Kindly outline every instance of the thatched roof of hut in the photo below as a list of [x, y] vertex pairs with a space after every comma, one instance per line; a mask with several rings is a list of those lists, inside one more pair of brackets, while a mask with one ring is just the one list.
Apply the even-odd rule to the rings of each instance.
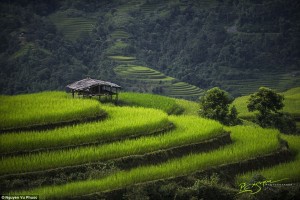
[[88, 78], [87, 78], [79, 81], [77, 81], [73, 83], [66, 86], [67, 88], [78, 91], [79, 90], [84, 90], [94, 86], [100, 85], [107, 86], [115, 88], [121, 88], [120, 86], [114, 83], [109, 82], [105, 81], [99, 80]]

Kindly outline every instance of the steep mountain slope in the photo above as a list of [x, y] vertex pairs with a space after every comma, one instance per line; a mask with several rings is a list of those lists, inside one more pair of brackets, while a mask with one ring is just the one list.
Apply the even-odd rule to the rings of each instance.
[[[12, 94], [39, 91], [46, 89], [63, 89], [66, 84], [87, 76], [116, 82], [128, 89], [158, 93], [184, 97], [201, 95], [199, 91], [217, 86], [230, 92], [235, 96], [244, 95], [256, 91], [259, 86], [267, 86], [282, 91], [300, 85], [299, 70], [300, 61], [299, 42], [299, 2], [291, 0], [257, 0], [235, 1], [230, 0], [218, 1], [168, 0], [160, 1], [156, 0], [104, 1], [89, 1], [83, 0], [71, 1], [38, 1], [34, 3], [30, 1], [22, 2], [5, 0], [0, 2], [1, 8], [1, 29], [0, 64], [2, 70], [0, 76], [1, 93]], [[176, 85], [170, 89], [164, 85], [156, 87], [151, 84], [144, 83], [137, 87], [132, 87], [133, 83], [123, 76], [117, 76], [114, 69], [120, 64], [128, 64], [147, 67], [157, 71], [168, 77], [172, 77], [176, 79], [175, 83], [185, 82], [189, 93], [175, 94], [181, 89]]]

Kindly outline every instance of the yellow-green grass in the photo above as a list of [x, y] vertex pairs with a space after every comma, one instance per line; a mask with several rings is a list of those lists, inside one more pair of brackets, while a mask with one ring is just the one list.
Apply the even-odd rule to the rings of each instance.
[[300, 182], [300, 136], [290, 135], [282, 135], [281, 137], [288, 142], [289, 146], [289, 147], [296, 155], [295, 160], [287, 163], [283, 163], [269, 168], [267, 168], [260, 170], [253, 171], [243, 174], [237, 176], [236, 180], [237, 186], [241, 183], [246, 183], [250, 181], [253, 177], [255, 175], [259, 174], [266, 178], [268, 180], [276, 181], [277, 180], [283, 180], [279, 183], [291, 183]]
[[188, 115], [199, 116], [198, 112], [199, 112], [200, 107], [199, 103], [192, 101], [190, 101], [182, 99], [175, 99], [175, 100], [178, 105], [184, 109], [183, 113], [181, 114], [186, 115]]
[[45, 125], [51, 123], [58, 123], [62, 121], [82, 120], [85, 118], [95, 117], [105, 113], [100, 107], [100, 104], [96, 101], [92, 100], [74, 99], [70, 97], [70, 96], [63, 92], [42, 92], [40, 93], [19, 95], [13, 96], [8, 96], [0, 95], [0, 129], [17, 128], [30, 126], [37, 125]]
[[[116, 138], [139, 134], [143, 135], [155, 130], [164, 128], [169, 123], [166, 115], [163, 111], [152, 109], [127, 107], [115, 108], [117, 107], [102, 106], [109, 115], [108, 119], [100, 122], [95, 122], [64, 127], [53, 130], [38, 132], [33, 131], [16, 133], [2, 134], [0, 136], [0, 153], [7, 153], [16, 151], [33, 150], [44, 148], [49, 148], [74, 145], [80, 145], [78, 144], [106, 141]], [[82, 99], [78, 100], [79, 101], [83, 101]]]
[[177, 112], [183, 111], [183, 108], [179, 106], [176, 102], [176, 100], [171, 98], [159, 95], [143, 93], [124, 92], [119, 95], [121, 103], [127, 105], [145, 107], [149, 108], [153, 108], [161, 110], [169, 114], [177, 114]]
[[59, 11], [49, 16], [49, 18], [64, 35], [66, 38], [72, 41], [76, 40], [81, 34], [85, 33], [87, 34], [91, 32], [94, 27], [96, 20], [97, 19], [82, 17], [70, 17], [69, 14], [70, 10], [65, 10], [67, 11]]
[[[300, 87], [296, 87], [298, 88], [294, 88], [280, 94], [283, 94], [285, 99], [284, 100], [284, 105], [283, 112], [287, 112], [291, 114], [296, 118], [300, 118]], [[235, 105], [239, 113], [239, 117], [247, 119], [250, 119], [254, 117], [255, 116], [255, 112], [249, 112], [247, 108], [248, 100], [250, 96], [241, 96], [243, 97], [239, 97], [234, 100], [233, 105]]]
[[262, 155], [272, 152], [280, 146], [278, 138], [279, 131], [273, 130], [269, 130], [260, 128], [240, 126], [227, 128], [232, 131], [231, 135], [234, 143], [221, 148], [217, 150], [206, 153], [194, 154], [177, 159], [167, 161], [167, 162], [157, 165], [144, 166], [133, 169], [129, 171], [121, 171], [103, 178], [83, 181], [78, 181], [58, 186], [49, 186], [32, 189], [27, 191], [11, 192], [11, 194], [39, 194], [41, 198], [52, 198], [57, 197], [61, 198], [87, 194], [91, 193], [111, 190], [121, 188], [135, 184], [150, 181], [185, 175], [187, 175], [200, 170], [204, 170], [214, 166], [236, 162]]
[[[5, 158], [1, 159], [0, 172], [1, 175], [15, 173], [34, 171], [67, 166], [87, 163], [95, 161], [104, 161], [116, 158], [133, 155], [142, 155], [146, 153], [155, 151], [202, 141], [209, 138], [212, 138], [223, 133], [223, 128], [218, 122], [192, 116], [170, 116], [169, 119], [176, 125], [176, 130], [157, 136], [149, 136], [136, 139], [126, 140], [98, 146], [90, 146], [67, 150], [52, 151], [36, 154]], [[127, 118], [128, 124], [131, 120]], [[144, 118], [149, 118], [149, 116], [144, 116]], [[142, 120], [141, 115], [138, 119]]]

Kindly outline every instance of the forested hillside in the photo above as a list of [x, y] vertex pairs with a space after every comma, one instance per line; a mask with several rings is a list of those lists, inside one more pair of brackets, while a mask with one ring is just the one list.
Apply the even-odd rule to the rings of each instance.
[[3, 0], [0, 4], [0, 67], [0, 94], [13, 94], [58, 89], [62, 90], [69, 83], [88, 76], [98, 79], [113, 81], [123, 86], [127, 90], [156, 93], [178, 97], [198, 98], [204, 89], [218, 86], [236, 96], [247, 94], [256, 91], [259, 86], [267, 86], [280, 91], [300, 85], [300, 39], [300, 2], [292, 0], [190, 0], [117, 0], [95, 1], [82, 0], [72, 1], [44, 0], [29, 1]]

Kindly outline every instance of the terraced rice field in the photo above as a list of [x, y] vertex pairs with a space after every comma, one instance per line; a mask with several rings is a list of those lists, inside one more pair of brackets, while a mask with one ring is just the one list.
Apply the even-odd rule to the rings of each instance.
[[300, 181], [300, 167], [299, 169], [300, 163], [300, 136], [284, 135], [282, 135], [282, 138], [288, 142], [290, 148], [296, 155], [295, 159], [292, 161], [287, 163], [283, 163], [272, 167], [270, 168], [265, 168], [261, 170], [253, 171], [243, 174], [237, 176], [236, 181], [237, 185], [248, 182], [256, 175], [261, 175], [267, 179], [268, 180], [276, 181], [277, 180], [283, 180], [279, 182], [282, 183], [296, 183]]
[[166, 93], [168, 96], [180, 98], [180, 97], [193, 96], [199, 97], [202, 96], [204, 91], [201, 89], [197, 87], [184, 82], [176, 82], [178, 83], [174, 83], [169, 87], [169, 91]]
[[61, 31], [68, 40], [74, 41], [82, 34], [89, 34], [92, 30], [96, 21], [96, 19], [92, 18], [89, 19], [85, 17], [71, 17], [69, 16], [71, 12], [75, 12], [73, 11], [69, 9], [70, 10], [63, 11], [59, 11], [49, 16], [49, 19], [55, 24], [59, 31]]
[[[196, 104], [188, 101], [147, 94], [124, 93], [120, 95], [126, 104], [140, 107], [121, 107], [110, 105], [98, 104], [98, 106], [108, 114], [108, 118], [102, 121], [79, 124], [46, 131], [7, 133], [0, 135], [0, 151], [2, 155], [0, 167], [0, 182], [3, 194], [7, 193], [14, 194], [39, 194], [41, 199], [64, 198], [85, 195], [97, 192], [104, 192], [116, 190], [136, 184], [147, 183], [158, 180], [190, 175], [208, 170], [212, 167], [237, 165], [242, 171], [250, 170], [241, 166], [240, 162], [281, 151], [278, 131], [247, 126], [225, 127], [215, 121], [199, 118], [194, 110], [198, 108]], [[75, 170], [96, 163], [104, 165], [111, 162], [117, 164], [121, 169], [111, 171], [105, 175], [93, 176], [95, 178], [87, 178], [75, 179], [70, 170]], [[299, 180], [297, 156], [296, 161], [285, 164], [281, 164], [272, 168], [273, 173], [287, 175], [287, 168], [292, 170], [290, 176], [297, 175], [295, 180]], [[66, 99], [66, 95], [61, 92], [47, 92], [49, 102], [74, 101], [71, 99]], [[289, 143], [292, 151], [299, 153], [299, 136], [283, 136]], [[42, 180], [51, 179], [51, 174], [60, 172], [60, 179], [66, 179], [65, 184], [50, 185]], [[165, 113], [172, 111], [174, 106], [183, 108], [185, 115], [179, 116], [169, 116]], [[22, 95], [13, 98], [19, 98], [23, 97], [37, 99], [45, 93], [40, 94]], [[95, 100], [74, 99], [76, 102], [95, 104]], [[26, 154], [4, 155], [5, 153], [26, 150]], [[122, 163], [131, 166], [128, 170], [122, 170]], [[31, 102], [25, 100], [22, 107], [31, 106]], [[3, 106], [1, 112], [9, 112], [10, 107]], [[173, 129], [167, 129], [170, 123], [175, 124]], [[225, 131], [230, 131], [231, 140], [227, 141], [229, 136]], [[67, 107], [70, 109], [79, 105], [74, 104]], [[210, 149], [199, 148], [205, 144]], [[59, 113], [59, 104], [55, 110]], [[70, 144], [74, 146], [65, 149]], [[281, 159], [272, 161], [278, 163]], [[48, 147], [47, 151], [40, 150]], [[243, 178], [250, 177], [244, 174]], [[294, 94], [296, 90], [288, 93]], [[8, 105], [10, 101], [3, 103]], [[67, 176], [73, 176], [72, 180]], [[28, 185], [24, 183], [29, 180]], [[262, 172], [267, 176], [267, 172]]]
[[[91, 146], [66, 150], [61, 150], [36, 154], [33, 154], [25, 156], [2, 159], [0, 174], [10, 174], [41, 170], [45, 170], [53, 168], [88, 163], [86, 162], [103, 161], [133, 155], [142, 155], [149, 152], [165, 149], [186, 144], [198, 142], [218, 135], [222, 133], [222, 126], [216, 122], [198, 118], [196, 117], [171, 117], [169, 118], [177, 127], [177, 129], [166, 134], [157, 136], [152, 136], [118, 142], [97, 146]], [[138, 127], [132, 128], [141, 132], [147, 132]], [[155, 130], [150, 124], [148, 124], [143, 126]], [[192, 124], [198, 124], [198, 126], [189, 126]], [[136, 116], [137, 120], [142, 117]], [[111, 137], [116, 137], [118, 136], [111, 135]]]
[[[160, 2], [152, 3], [147, 2], [143, 4], [137, 1], [130, 1], [125, 4], [121, 4], [113, 14], [109, 14], [113, 22], [115, 30], [110, 35], [110, 37], [113, 41], [106, 50], [107, 57], [119, 64], [123, 64], [124, 65], [119, 65], [114, 68], [115, 73], [126, 83], [125, 87], [130, 90], [151, 93], [157, 93], [173, 97], [191, 99], [198, 99], [203, 93], [202, 89], [187, 83], [181, 82], [158, 71], [144, 66], [133, 65], [139, 62], [134, 56], [126, 56], [125, 49], [129, 46], [127, 41], [131, 37], [126, 30], [126, 25], [130, 22], [131, 18], [128, 14], [129, 11], [135, 10], [139, 10], [147, 15], [152, 12], [156, 12], [156, 9], [160, 4], [166, 6]], [[167, 13], [164, 8], [160, 7], [161, 15], [163, 15]], [[175, 2], [170, 1], [167, 5], [170, 5]], [[132, 84], [138, 81], [138, 84]]]
[[[135, 168], [129, 171], [121, 171], [100, 179], [81, 181], [70, 183], [65, 185], [44, 187], [27, 191], [22, 191], [19, 193], [32, 193], [39, 194], [43, 197], [49, 198], [62, 197], [66, 197], [83, 195], [95, 192], [117, 189], [134, 184], [166, 178], [185, 175], [201, 170], [205, 170], [212, 166], [234, 162], [271, 152], [275, 150], [279, 147], [279, 142], [277, 138], [278, 133], [271, 131], [264, 132], [266, 137], [262, 138], [260, 135], [250, 134], [245, 138], [243, 134], [246, 132], [254, 133], [258, 131], [257, 128], [252, 128], [239, 127], [232, 129], [235, 143], [226, 147], [211, 152], [189, 155], [181, 158], [168, 161], [158, 165], [152, 165]], [[263, 145], [267, 141], [268, 141], [268, 145]]]
[[120, 104], [128, 106], [137, 106], [142, 107], [153, 108], [161, 110], [169, 114], [178, 114], [184, 111], [183, 106], [179, 105], [184, 103], [180, 102], [177, 102], [176, 99], [171, 98], [163, 96], [151, 94], [145, 94], [129, 92], [122, 92], [124, 93], [120, 93]]
[[39, 125], [44, 125], [75, 120], [83, 120], [86, 118], [101, 116], [105, 113], [100, 107], [98, 102], [94, 101], [90, 101], [79, 99], [73, 99], [65, 93], [59, 92], [43, 92], [39, 93], [27, 95], [7, 96], [1, 95], [0, 98], [0, 130], [25, 127]]
[[129, 38], [129, 34], [125, 31], [121, 29], [117, 30], [111, 33], [110, 35], [112, 39], [127, 39]]
[[199, 98], [203, 94], [203, 90], [195, 86], [191, 85], [187, 83], [177, 81], [175, 78], [167, 76], [160, 72], [150, 68], [142, 66], [132, 65], [119, 65], [114, 69], [116, 74], [120, 77], [125, 79], [125, 78], [130, 80], [137, 81], [146, 85], [153, 85], [158, 87], [162, 87], [163, 92], [162, 94], [172, 97], [183, 98]]
[[283, 70], [281, 73], [282, 75], [278, 78], [274, 79], [274, 77], [278, 77], [279, 72], [273, 73], [267, 73], [269, 74], [264, 73], [264, 76], [260, 75], [256, 78], [251, 79], [235, 80], [224, 80], [224, 85], [237, 92], [235, 95], [247, 95], [252, 93], [258, 90], [258, 88], [264, 86], [276, 90], [280, 92], [287, 90], [289, 88], [294, 85], [299, 85], [300, 83], [300, 78], [291, 74], [286, 74]]
[[[106, 54], [109, 55], [122, 55], [126, 48], [128, 48], [128, 44], [122, 41], [114, 41], [112, 45], [108, 46], [110, 47], [106, 49]], [[109, 58], [117, 62], [121, 62], [130, 63], [134, 61], [135, 61], [135, 59], [131, 59], [130, 57], [126, 59], [126, 56], [109, 56]]]
[[[118, 109], [102, 106], [105, 109], [109, 116], [106, 120], [99, 122], [86, 123], [79, 126], [69, 126], [53, 130], [38, 132], [33, 131], [8, 134], [4, 134], [0, 135], [0, 142], [1, 146], [0, 149], [1, 153], [6, 153], [22, 151], [30, 151], [42, 149], [47, 149], [67, 146], [74, 146], [87, 143], [94, 143], [98, 142], [101, 143], [113, 140], [115, 138], [124, 138], [133, 135], [142, 135], [151, 132], [151, 130], [156, 130], [162, 128], [168, 124], [167, 115], [161, 111], [142, 108], [137, 109], [133, 108], [123, 107]], [[124, 118], [124, 113], [127, 113], [126, 118]]]
[[129, 79], [142, 81], [149, 82], [160, 82], [169, 81], [167, 82], [174, 80], [174, 78], [166, 76], [160, 72], [147, 67], [142, 66], [130, 65], [119, 65], [121, 66], [117, 66], [114, 70], [118, 76], [119, 75], [121, 77], [125, 77]]
[[136, 59], [135, 57], [131, 56], [126, 56], [116, 55], [114, 56], [108, 56], [108, 58], [113, 60], [119, 63], [131, 63], [135, 61]]

